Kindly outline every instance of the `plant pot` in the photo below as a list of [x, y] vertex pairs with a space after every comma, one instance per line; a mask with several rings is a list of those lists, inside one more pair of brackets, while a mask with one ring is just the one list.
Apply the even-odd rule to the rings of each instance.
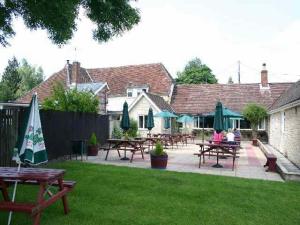
[[167, 154], [159, 156], [156, 156], [152, 154], [150, 154], [151, 162], [151, 168], [160, 169], [165, 169], [167, 166], [168, 159], [168, 155]]
[[98, 147], [96, 146], [88, 146], [88, 156], [97, 156], [98, 154]]
[[252, 139], [252, 142], [253, 146], [258, 146], [258, 144], [257, 139]]

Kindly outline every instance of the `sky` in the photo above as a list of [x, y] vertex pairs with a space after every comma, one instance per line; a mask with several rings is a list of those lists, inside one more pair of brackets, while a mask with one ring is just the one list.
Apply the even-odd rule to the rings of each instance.
[[85, 16], [82, 9], [78, 23], [78, 29], [71, 40], [66, 45], [59, 47], [53, 44], [47, 37], [47, 32], [42, 30], [31, 31], [24, 26], [22, 19], [18, 18], [14, 20], [14, 28], [17, 33], [15, 37], [9, 40], [11, 46], [5, 48], [0, 45], [0, 74], [4, 71], [8, 60], [14, 56], [19, 60], [26, 58], [30, 64], [42, 67], [46, 78], [63, 68], [67, 60], [80, 62], [82, 67], [89, 68], [96, 68], [162, 62], [175, 79], [177, 71], [182, 71], [187, 62], [196, 57], [200, 58], [202, 62], [210, 67], [220, 83], [227, 83], [229, 76], [237, 83], [238, 60], [240, 61], [241, 83], [260, 82], [260, 73], [263, 63], [267, 64], [270, 82], [285, 82], [296, 81], [300, 79], [300, 69], [299, 65], [300, 53], [300, 1], [294, 0], [187, 0], [139, 0], [131, 4], [140, 9], [141, 22], [132, 29], [121, 36], [114, 38], [106, 43], [99, 43], [92, 39], [92, 30], [94, 26]]

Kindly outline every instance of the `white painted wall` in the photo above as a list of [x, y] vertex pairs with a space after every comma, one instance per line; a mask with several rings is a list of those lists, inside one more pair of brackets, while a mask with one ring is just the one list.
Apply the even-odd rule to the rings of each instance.
[[108, 97], [108, 99], [107, 110], [111, 112], [115, 111], [119, 112], [123, 110], [123, 105], [126, 100], [128, 104], [129, 107], [130, 105], [135, 99], [135, 97], [128, 97], [122, 96], [124, 97]]
[[[138, 123], [138, 116], [141, 115], [147, 115], [148, 113], [149, 108], [152, 107], [154, 115], [159, 112], [155, 107], [151, 105], [149, 101], [144, 97], [142, 97], [130, 111], [129, 113], [129, 117], [137, 121]], [[162, 118], [154, 117], [154, 127], [151, 131], [152, 134], [159, 133], [163, 133], [166, 131], [163, 129], [164, 123], [163, 125], [163, 120]], [[139, 133], [140, 133], [142, 137], [146, 137], [148, 130], [146, 129], [139, 129]]]

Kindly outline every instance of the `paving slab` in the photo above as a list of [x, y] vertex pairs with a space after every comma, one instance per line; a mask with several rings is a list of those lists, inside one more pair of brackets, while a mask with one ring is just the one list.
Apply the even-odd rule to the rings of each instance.
[[[167, 170], [181, 172], [188, 172], [204, 174], [239, 177], [253, 179], [257, 179], [279, 181], [283, 181], [279, 173], [267, 172], [263, 166], [267, 160], [260, 148], [252, 146], [250, 142], [242, 142], [239, 156], [236, 160], [234, 170], [232, 170], [232, 158], [220, 159], [219, 162], [224, 168], [216, 168], [212, 167], [216, 162], [216, 157], [212, 156], [209, 158], [205, 156], [205, 164], [201, 163], [201, 168], [198, 167], [199, 163], [199, 158], [193, 154], [199, 152], [199, 146], [195, 144], [190, 144], [177, 147], [179, 148], [170, 149], [166, 149], [169, 157]], [[93, 163], [132, 167], [143, 168], [151, 168], [149, 154], [144, 154], [144, 159], [142, 159], [141, 154], [136, 153], [132, 162], [120, 160], [120, 159], [116, 151], [110, 151], [107, 162], [105, 159], [106, 152], [100, 151], [97, 157], [88, 157], [87, 162]], [[128, 158], [132, 155], [128, 154]]]

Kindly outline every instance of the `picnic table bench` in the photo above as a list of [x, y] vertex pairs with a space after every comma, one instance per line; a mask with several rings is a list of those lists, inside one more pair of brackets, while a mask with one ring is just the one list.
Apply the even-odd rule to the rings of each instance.
[[228, 157], [232, 157], [233, 160], [232, 165], [232, 170], [234, 170], [235, 160], [237, 156], [237, 151], [236, 151], [239, 146], [235, 144], [234, 145], [230, 144], [226, 144], [218, 143], [220, 144], [212, 143], [200, 143], [196, 145], [199, 145], [200, 147], [199, 153], [195, 153], [193, 154], [199, 157], [199, 169], [201, 166], [201, 156], [203, 159], [203, 163], [205, 163], [205, 156], [217, 156], [217, 164], [218, 166], [219, 159], [219, 155], [221, 154]]
[[112, 150], [117, 150], [119, 157], [121, 157], [121, 155], [119, 151], [124, 151], [126, 155], [126, 151], [130, 151], [132, 153], [130, 161], [132, 164], [133, 158], [134, 156], [137, 151], [140, 151], [143, 159], [144, 159], [144, 152], [145, 148], [143, 145], [145, 141], [144, 139], [138, 140], [134, 140], [116, 139], [109, 139], [107, 140], [108, 144], [108, 147], [102, 149], [107, 152], [106, 155], [105, 160], [107, 160], [109, 152]]
[[[0, 201], [0, 211], [8, 211], [28, 213], [33, 219], [33, 224], [36, 225], [40, 224], [40, 219], [42, 211], [49, 206], [61, 198], [63, 205], [65, 214], [69, 213], [69, 209], [66, 196], [74, 187], [76, 183], [75, 181], [66, 181], [62, 179], [65, 173], [65, 170], [55, 169], [33, 168], [21, 168], [18, 172], [16, 167], [0, 167], [0, 187], [4, 201]], [[36, 203], [29, 203], [11, 202], [8, 192], [8, 187], [17, 181], [19, 185], [20, 184], [35, 185], [39, 185], [39, 191], [37, 197]], [[50, 190], [50, 187], [56, 187], [55, 190]], [[46, 199], [45, 197], [46, 195], [50, 196]]]

